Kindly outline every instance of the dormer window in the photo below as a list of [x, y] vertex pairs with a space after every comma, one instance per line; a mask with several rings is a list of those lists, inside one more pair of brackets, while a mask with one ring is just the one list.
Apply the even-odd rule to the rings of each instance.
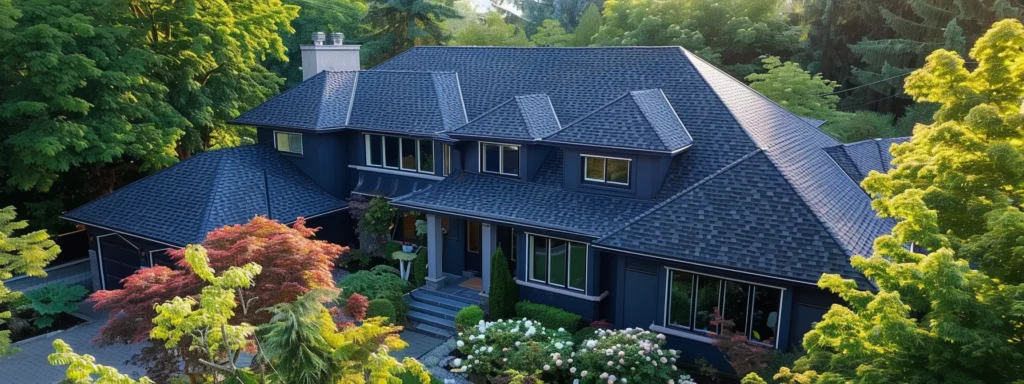
[[274, 138], [275, 146], [279, 151], [291, 154], [301, 155], [303, 154], [302, 135], [297, 133], [274, 131]]
[[480, 143], [480, 148], [481, 168], [482, 172], [499, 174], [510, 176], [519, 176], [520, 147], [516, 145], [492, 143], [485, 143]]
[[433, 140], [427, 140], [372, 134], [365, 134], [366, 165], [370, 166], [404, 170], [413, 172], [434, 173]]
[[631, 159], [609, 157], [588, 155], [581, 155], [583, 166], [583, 177], [585, 182], [592, 183], [606, 184], [616, 186], [629, 186]]

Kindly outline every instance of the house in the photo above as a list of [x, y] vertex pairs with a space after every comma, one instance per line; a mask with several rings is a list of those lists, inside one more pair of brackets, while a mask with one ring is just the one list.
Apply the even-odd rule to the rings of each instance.
[[710, 345], [711, 317], [716, 308], [753, 342], [785, 350], [796, 343], [838, 298], [815, 286], [822, 273], [840, 274], [869, 289], [873, 284], [849, 265], [851, 255], [871, 255], [873, 239], [891, 230], [893, 222], [876, 217], [859, 183], [868, 171], [888, 169], [890, 139], [843, 145], [816, 128], [823, 122], [796, 116], [680, 47], [528, 48], [469, 47], [416, 47], [370, 70], [358, 70], [358, 47], [339, 43], [303, 46], [304, 82], [238, 117], [233, 123], [257, 126], [259, 144], [203, 153], [65, 214], [65, 219], [86, 225], [94, 236], [95, 262], [102, 287], [111, 288], [133, 270], [167, 261], [159, 250], [199, 241], [207, 230], [263, 214], [284, 222], [310, 216], [340, 241], [352, 241], [345, 200], [353, 194], [385, 197], [402, 210], [396, 237], [415, 237], [415, 220], [427, 221], [428, 288], [439, 292], [472, 274], [483, 280], [475, 299], [486, 298], [490, 275], [490, 257], [499, 247], [510, 260], [523, 300], [557, 306], [591, 319], [664, 332], [683, 351], [722, 363]]

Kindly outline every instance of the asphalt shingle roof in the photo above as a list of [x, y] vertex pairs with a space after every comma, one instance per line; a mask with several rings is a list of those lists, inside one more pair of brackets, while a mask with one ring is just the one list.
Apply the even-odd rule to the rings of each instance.
[[234, 119], [232, 123], [262, 126], [281, 127], [308, 130], [322, 130], [352, 128], [427, 136], [463, 125], [467, 121], [457, 74], [449, 72], [392, 71], [325, 72], [318, 74]]
[[672, 152], [691, 146], [693, 140], [662, 91], [658, 88], [648, 90], [632, 91], [625, 94], [590, 114], [570, 124], [545, 139], [546, 141], [665, 152]]
[[862, 286], [867, 286], [866, 280], [850, 266], [847, 254], [795, 193], [763, 151], [758, 150], [721, 172], [668, 199], [619, 230], [599, 240], [600, 245], [656, 255], [669, 255], [683, 261], [759, 273], [812, 283], [817, 281], [822, 273], [836, 273], [857, 278]]
[[426, 189], [395, 200], [395, 205], [427, 210], [435, 210], [517, 223], [555, 230], [564, 231], [593, 237], [606, 232], [653, 206], [654, 201], [612, 197], [594, 194], [569, 191], [559, 187], [528, 182], [499, 176], [460, 171]]
[[266, 215], [282, 222], [290, 222], [301, 216], [306, 217], [345, 208], [345, 202], [330, 196], [276, 150], [266, 145], [251, 145], [205, 152], [137, 181], [65, 214], [64, 218], [77, 222], [94, 225], [180, 246], [201, 242], [209, 231], [221, 226], [248, 222], [253, 216]]
[[859, 183], [872, 171], [886, 172], [891, 168], [892, 156], [889, 148], [894, 144], [898, 144], [908, 141], [910, 137], [902, 137], [898, 138], [886, 138], [872, 139], [825, 148], [826, 153], [855, 181]]
[[447, 133], [451, 137], [507, 139], [529, 141], [540, 139], [553, 133], [561, 128], [549, 98], [543, 94], [515, 96], [466, 124]]

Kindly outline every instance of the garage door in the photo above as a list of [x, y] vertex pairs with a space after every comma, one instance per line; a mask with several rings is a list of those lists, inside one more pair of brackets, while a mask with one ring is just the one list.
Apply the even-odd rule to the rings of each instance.
[[99, 247], [104, 288], [109, 290], [122, 288], [121, 280], [131, 275], [143, 265], [141, 253], [138, 249], [124, 239], [119, 235], [110, 235], [99, 238]]

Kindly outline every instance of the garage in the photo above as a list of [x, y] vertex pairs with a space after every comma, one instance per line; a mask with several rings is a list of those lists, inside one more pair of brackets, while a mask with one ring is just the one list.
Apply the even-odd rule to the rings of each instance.
[[97, 237], [97, 248], [100, 260], [101, 280], [102, 288], [109, 290], [122, 288], [121, 280], [129, 276], [143, 266], [148, 266], [148, 260], [144, 262], [141, 250], [119, 234], [109, 234]]

